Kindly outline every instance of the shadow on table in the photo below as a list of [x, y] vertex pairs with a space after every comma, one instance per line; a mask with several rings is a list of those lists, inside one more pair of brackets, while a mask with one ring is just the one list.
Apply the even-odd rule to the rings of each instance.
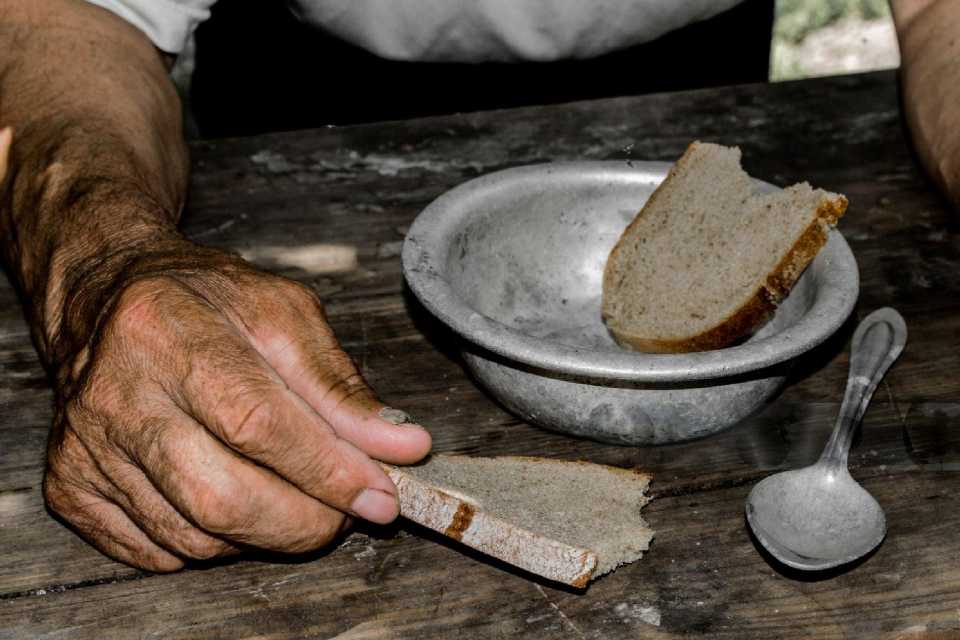
[[770, 567], [785, 578], [801, 582], [819, 582], [832, 579], [849, 573], [862, 565], [875, 555], [879, 548], [883, 546], [883, 542], [865, 555], [851, 562], [828, 569], [812, 571], [807, 571], [794, 568], [782, 563], [763, 547], [750, 527], [744, 514], [743, 522], [752, 544], [758, 553]]
[[258, 562], [267, 564], [290, 565], [306, 564], [321, 560], [336, 551], [349, 546], [355, 546], [357, 542], [351, 542], [350, 536], [354, 534], [360, 534], [374, 540], [388, 540], [396, 538], [401, 528], [401, 519], [387, 525], [377, 525], [355, 519], [353, 526], [339, 535], [327, 545], [320, 549], [304, 553], [294, 554], [277, 552], [251, 547], [245, 548], [242, 554], [228, 557], [191, 561], [189, 565], [190, 569], [206, 570], [242, 562]]
[[787, 379], [786, 388], [815, 375], [827, 366], [844, 350], [851, 339], [859, 320], [858, 311], [856, 307], [850, 315], [837, 331], [822, 343], [801, 356], [796, 358]]
[[[438, 544], [454, 551], [470, 559], [542, 586], [574, 594], [583, 594], [586, 588], [580, 589], [552, 581], [519, 568], [470, 548], [425, 527], [404, 519], [399, 519], [392, 524], [383, 526], [366, 523], [358, 523], [350, 532], [364, 535], [373, 540], [386, 540], [395, 539], [402, 532], [434, 544]], [[345, 535], [323, 549], [308, 553], [291, 555], [253, 549], [241, 555], [224, 558], [190, 562], [189, 569], [203, 571], [231, 565], [240, 562], [256, 562], [283, 565], [295, 565], [315, 562], [350, 544]], [[381, 582], [387, 575], [387, 567], [376, 567], [365, 573], [364, 580], [371, 585]]]
[[461, 338], [423, 306], [404, 279], [402, 294], [406, 310], [414, 326], [431, 346], [449, 360], [458, 364], [468, 376], [469, 371], [460, 353]]

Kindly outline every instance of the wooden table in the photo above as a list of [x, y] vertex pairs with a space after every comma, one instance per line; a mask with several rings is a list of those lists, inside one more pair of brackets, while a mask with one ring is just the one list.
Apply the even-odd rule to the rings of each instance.
[[[886, 73], [600, 101], [194, 144], [194, 182], [184, 229], [201, 242], [258, 256], [262, 264], [310, 284], [322, 296], [343, 344], [385, 400], [416, 415], [434, 434], [436, 450], [478, 454], [532, 454], [642, 468], [654, 473], [653, 500], [644, 513], [658, 535], [648, 556], [578, 592], [556, 588], [398, 527], [355, 534], [336, 550], [296, 559], [257, 557], [203, 565], [171, 575], [153, 575], [112, 562], [85, 544], [44, 510], [40, 487], [52, 397], [10, 286], [0, 285], [0, 637], [108, 638], [445, 638], [530, 637], [593, 638], [960, 637], [960, 345], [960, 224], [920, 172], [911, 153], [899, 113], [896, 75]], [[451, 337], [434, 323], [403, 288], [398, 254], [405, 232], [418, 211], [436, 196], [468, 178], [506, 166], [569, 159], [675, 159], [693, 138], [741, 145], [749, 171], [780, 185], [802, 179], [848, 195], [852, 205], [841, 227], [860, 263], [862, 286], [856, 318], [887, 304], [901, 310], [911, 333], [906, 351], [879, 389], [852, 454], [852, 472], [887, 510], [889, 533], [879, 550], [853, 568], [808, 576], [776, 565], [759, 551], [744, 527], [743, 500], [756, 481], [773, 471], [812, 463], [825, 441], [844, 388], [853, 318], [831, 341], [801, 360], [788, 387], [773, 404], [741, 425], [705, 441], [653, 448], [613, 447], [543, 431], [514, 419], [474, 385], [457, 359]], [[270, 258], [272, 247], [295, 248], [318, 243], [355, 245], [360, 266], [345, 273], [319, 274]]]

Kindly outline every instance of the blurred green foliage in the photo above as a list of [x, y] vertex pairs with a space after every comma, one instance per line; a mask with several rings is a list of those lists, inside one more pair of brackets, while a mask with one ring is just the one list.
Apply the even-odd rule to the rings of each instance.
[[888, 0], [776, 0], [776, 17], [774, 31], [774, 39], [798, 44], [810, 32], [823, 27], [847, 16], [856, 16], [867, 20], [886, 17], [890, 15]]

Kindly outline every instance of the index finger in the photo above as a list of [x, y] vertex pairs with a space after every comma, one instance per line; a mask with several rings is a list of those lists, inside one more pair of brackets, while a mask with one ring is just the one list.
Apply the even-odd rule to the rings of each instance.
[[307, 494], [334, 508], [377, 523], [386, 523], [395, 519], [399, 511], [394, 484], [378, 465], [359, 449], [339, 437], [322, 418], [284, 384], [254, 349], [219, 318], [211, 316], [208, 326], [214, 333], [205, 344], [193, 344], [188, 367], [182, 374], [178, 399], [184, 410], [205, 426], [230, 448], [272, 470]]
[[285, 287], [277, 287], [277, 294], [285, 299], [268, 308], [291, 307], [297, 312], [271, 315], [254, 310], [252, 321], [239, 327], [264, 359], [286, 384], [332, 427], [338, 436], [348, 441], [370, 456], [394, 464], [412, 464], [428, 454], [432, 444], [430, 432], [409, 420], [404, 412], [392, 411], [381, 402], [366, 383], [349, 356], [343, 351], [326, 320], [321, 302], [314, 294], [298, 284], [290, 282]]

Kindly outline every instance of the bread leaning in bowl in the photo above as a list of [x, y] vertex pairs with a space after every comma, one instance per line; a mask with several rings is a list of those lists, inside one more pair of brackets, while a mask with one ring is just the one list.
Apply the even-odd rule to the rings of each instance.
[[753, 180], [740, 167], [740, 149], [695, 141], [691, 144], [622, 235], [610, 254], [604, 272], [602, 312], [606, 325], [618, 343], [627, 348], [648, 352], [679, 353], [723, 348], [759, 327], [769, 318], [828, 239], [828, 233], [847, 209], [845, 196], [813, 188], [805, 182], [771, 193], [759, 193]]
[[481, 457], [433, 455], [423, 464], [407, 467], [383, 466], [397, 486], [402, 516], [491, 556], [548, 579], [581, 588], [593, 579], [641, 557], [654, 535], [639, 513], [648, 500], [644, 493], [651, 479], [648, 474], [595, 464], [524, 457]]

